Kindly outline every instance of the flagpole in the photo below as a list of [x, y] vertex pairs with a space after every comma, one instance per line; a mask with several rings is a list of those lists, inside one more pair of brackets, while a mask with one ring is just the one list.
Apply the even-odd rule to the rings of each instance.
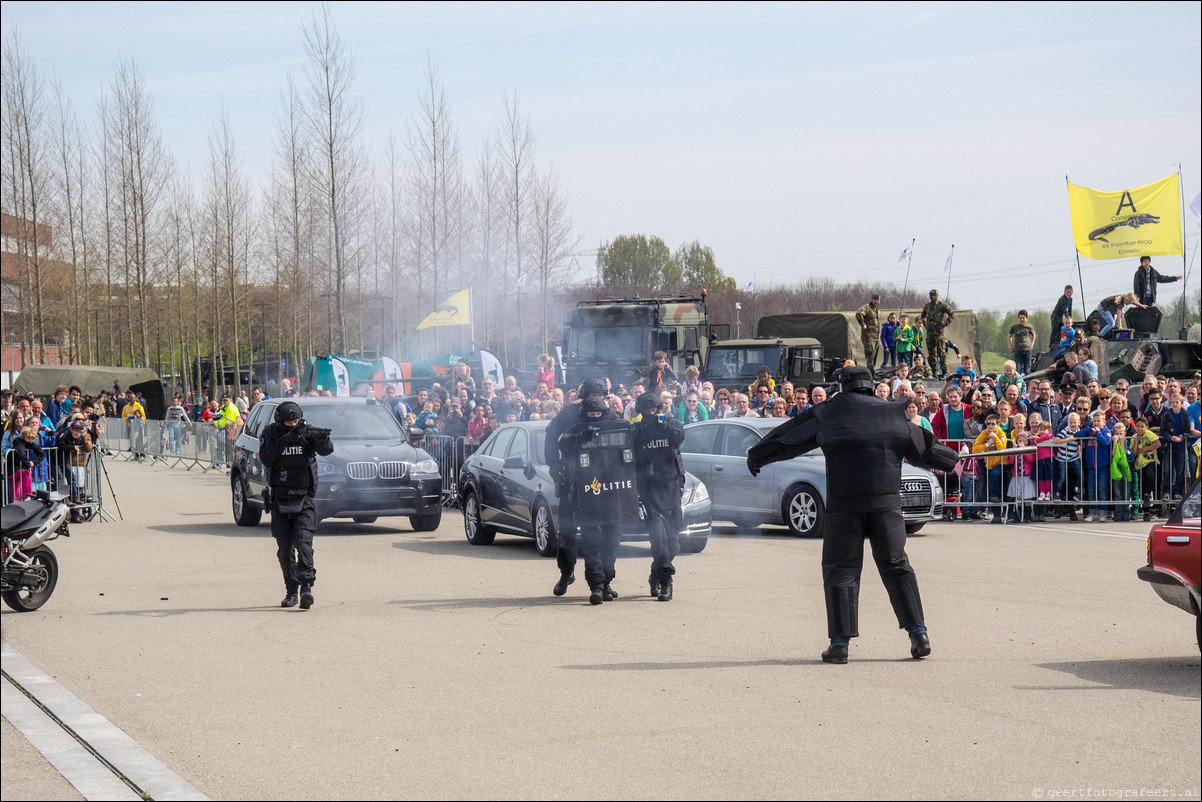
[[912, 237], [911, 245], [908, 251], [907, 262], [907, 270], [903, 290], [903, 298], [905, 298], [908, 288], [908, 280], [912, 259], [913, 248], [916, 241], [916, 239]]
[[1188, 297], [1187, 266], [1185, 248], [1185, 225], [1186, 221], [1185, 210], [1184, 190], [1182, 176], [1182, 166], [1180, 161], [1178, 165], [1179, 181], [1179, 193], [1181, 198], [1182, 254], [1182, 262], [1183, 266], [1182, 281], [1183, 289], [1178, 339], [1186, 339], [1188, 335], [1186, 327], [1186, 317]]
[[[1081, 293], [1081, 310], [1087, 309], [1087, 305], [1085, 301], [1083, 281], [1083, 276], [1080, 261], [1080, 253], [1076, 243], [1075, 234], [1074, 232], [1074, 252], [1078, 273], [1078, 277]], [[1066, 192], [1069, 192], [1070, 198], [1070, 210], [1071, 208], [1071, 194], [1069, 176], [1065, 174], [1066, 186]], [[1070, 229], [1071, 227], [1071, 218], [1070, 220]], [[1083, 322], [1086, 319], [1082, 318]]]
[[948, 258], [948, 265], [947, 269], [948, 275], [947, 289], [945, 293], [945, 300], [951, 297], [950, 296], [951, 268], [952, 268], [954, 253], [954, 242], [951, 247], [951, 251]]

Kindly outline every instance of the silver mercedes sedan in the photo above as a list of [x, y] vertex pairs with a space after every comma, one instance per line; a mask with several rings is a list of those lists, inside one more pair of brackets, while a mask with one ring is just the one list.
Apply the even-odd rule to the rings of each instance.
[[[753, 478], [746, 465], [747, 450], [786, 419], [744, 417], [711, 420], [687, 425], [681, 451], [685, 467], [710, 489], [713, 521], [730, 521], [737, 526], [750, 528], [762, 524], [785, 525], [795, 537], [821, 537], [824, 529], [826, 484], [825, 463], [821, 450], [800, 457], [767, 465]], [[925, 523], [943, 517], [944, 494], [934, 473], [903, 463], [901, 495], [907, 533], [917, 532]]]

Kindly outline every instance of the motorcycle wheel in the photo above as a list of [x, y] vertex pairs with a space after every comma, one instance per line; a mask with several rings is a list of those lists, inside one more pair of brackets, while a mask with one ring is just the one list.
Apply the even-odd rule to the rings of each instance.
[[45, 581], [38, 589], [22, 588], [6, 591], [1, 594], [4, 601], [9, 607], [18, 612], [28, 612], [36, 610], [48, 601], [56, 586], [58, 574], [58, 565], [56, 557], [48, 547], [41, 546], [28, 553], [32, 561], [31, 567], [40, 567], [45, 569], [47, 576]]

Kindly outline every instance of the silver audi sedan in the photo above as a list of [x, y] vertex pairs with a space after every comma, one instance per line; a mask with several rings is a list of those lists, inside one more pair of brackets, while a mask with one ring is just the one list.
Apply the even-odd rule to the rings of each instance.
[[[685, 468], [708, 487], [712, 503], [712, 521], [732, 521], [736, 526], [751, 528], [761, 524], [786, 525], [793, 535], [804, 537], [821, 537], [824, 529], [826, 484], [825, 463], [821, 450], [794, 459], [768, 464], [753, 478], [746, 466], [747, 450], [786, 419], [744, 417], [711, 420], [687, 425], [681, 450]], [[916, 533], [925, 523], [942, 517], [944, 500], [943, 492], [934, 473], [903, 463], [901, 495], [907, 533]]]

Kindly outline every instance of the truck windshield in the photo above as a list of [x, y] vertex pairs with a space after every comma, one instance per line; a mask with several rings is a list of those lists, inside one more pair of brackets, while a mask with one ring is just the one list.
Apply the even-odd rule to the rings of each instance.
[[755, 378], [759, 366], [766, 365], [774, 375], [778, 372], [780, 357], [780, 347], [774, 344], [763, 346], [731, 347], [710, 347], [708, 359], [710, 372], [714, 379]]
[[568, 352], [571, 359], [585, 359], [602, 361], [611, 360], [620, 360], [649, 363], [649, 355], [646, 346], [649, 341], [649, 329], [633, 327], [609, 327], [607, 328], [572, 328], [569, 333]]

